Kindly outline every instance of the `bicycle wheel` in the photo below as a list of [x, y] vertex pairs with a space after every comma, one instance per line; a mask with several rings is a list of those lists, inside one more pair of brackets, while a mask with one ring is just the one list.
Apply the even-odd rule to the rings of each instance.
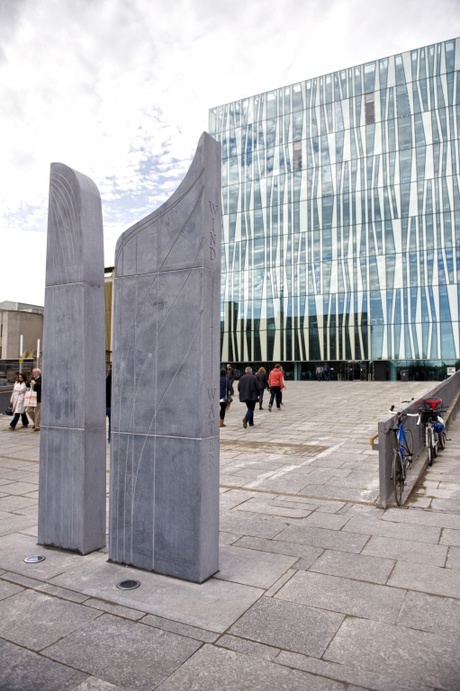
[[427, 439], [428, 461], [428, 466], [432, 466], [435, 456], [435, 450], [433, 430], [430, 426], [427, 430]]
[[443, 431], [438, 434], [438, 440], [439, 448], [440, 450], [444, 450], [446, 446], [446, 433], [447, 432]]
[[399, 451], [395, 451], [394, 456], [392, 473], [393, 477], [393, 481], [395, 500], [397, 505], [400, 506], [402, 502], [402, 498], [404, 487], [404, 470], [403, 459]]

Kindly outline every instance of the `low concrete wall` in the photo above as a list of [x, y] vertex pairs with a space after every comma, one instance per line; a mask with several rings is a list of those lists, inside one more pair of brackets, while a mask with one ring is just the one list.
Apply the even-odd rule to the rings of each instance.
[[[389, 429], [397, 423], [396, 415], [392, 416], [379, 421], [378, 428], [379, 470], [380, 492], [380, 506], [384, 508], [395, 503], [393, 492], [393, 483], [391, 474], [394, 446], [394, 435]], [[446, 423], [447, 428], [460, 409], [460, 370], [449, 378], [429, 390], [420, 398], [412, 401], [401, 410], [408, 413], [417, 413], [423, 399], [436, 396], [443, 399], [443, 406], [446, 410], [442, 416]], [[422, 424], [417, 426], [417, 417], [407, 417], [406, 424], [412, 432], [414, 460], [406, 480], [403, 500], [405, 501], [423, 473], [427, 465], [427, 455], [424, 443], [424, 436]]]

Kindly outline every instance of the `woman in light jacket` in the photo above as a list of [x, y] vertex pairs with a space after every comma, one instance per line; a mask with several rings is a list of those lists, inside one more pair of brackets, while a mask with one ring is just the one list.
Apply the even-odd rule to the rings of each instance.
[[23, 374], [22, 373], [18, 373], [17, 381], [15, 382], [10, 402], [14, 416], [9, 427], [11, 431], [14, 431], [21, 415], [22, 421], [22, 427], [27, 427], [29, 423], [27, 415], [25, 411], [24, 403], [24, 399], [28, 386]]

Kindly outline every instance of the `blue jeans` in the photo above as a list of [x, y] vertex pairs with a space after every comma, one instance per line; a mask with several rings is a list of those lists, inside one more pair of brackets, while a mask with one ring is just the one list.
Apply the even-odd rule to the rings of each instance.
[[247, 408], [248, 409], [244, 418], [244, 420], [250, 425], [248, 426], [253, 426], [254, 424], [254, 411], [257, 401], [252, 401], [248, 400], [246, 401], [245, 401]]

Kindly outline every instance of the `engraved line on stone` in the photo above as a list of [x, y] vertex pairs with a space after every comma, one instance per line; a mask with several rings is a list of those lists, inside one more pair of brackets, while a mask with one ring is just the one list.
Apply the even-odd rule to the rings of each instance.
[[[202, 196], [204, 190], [201, 190], [197, 200], [186, 221], [184, 222], [176, 239], [170, 248], [159, 270], [155, 272], [155, 274], [150, 285], [146, 287], [146, 291], [145, 296], [138, 310], [134, 316], [135, 324], [137, 321], [138, 315], [140, 315], [150, 293], [152, 287], [158, 279], [159, 274], [171, 252], [174, 246], [183, 234], [184, 230], [195, 212]], [[136, 399], [136, 395], [135, 393], [131, 409], [131, 430], [133, 426], [134, 414], [134, 407]], [[131, 343], [129, 346], [129, 350], [133, 351], [136, 331], [134, 328], [132, 335]], [[202, 251], [202, 242], [201, 240], [193, 264], [196, 265], [197, 259]], [[170, 310], [165, 317], [161, 325], [157, 326], [157, 333], [160, 332], [166, 320], [169, 316]], [[138, 382], [142, 380], [146, 367], [145, 363], [144, 366], [138, 376]], [[190, 276], [193, 269], [192, 266], [186, 278], [186, 282]], [[173, 304], [173, 306], [177, 302], [178, 296]], [[136, 292], [138, 289], [137, 284], [136, 286]], [[154, 418], [157, 416], [155, 411]], [[121, 391], [121, 395], [123, 395], [123, 391]], [[156, 335], [153, 343], [157, 337]], [[179, 294], [182, 292], [182, 288]]]
[[[124, 240], [121, 235], [120, 244], [116, 253], [115, 262], [118, 263], [118, 257], [131, 239], [136, 238], [138, 234], [142, 232], [147, 228], [155, 223], [177, 206], [183, 199], [187, 197], [190, 191], [200, 180], [204, 173], [204, 169], [203, 167], [199, 173], [182, 195], [173, 201], [168, 200], [158, 209], [148, 216], [142, 221], [137, 224], [130, 230], [124, 231], [129, 235]], [[190, 171], [186, 175], [183, 182], [185, 182]]]
[[[135, 466], [134, 452], [131, 458], [131, 464], [132, 470], [130, 487], [131, 491], [131, 499], [128, 507], [129, 511], [126, 511], [126, 506], [128, 494], [127, 489], [129, 460], [129, 446], [134, 443], [133, 439], [128, 440], [125, 459], [125, 475], [124, 482], [125, 486], [124, 501], [125, 508], [124, 515], [130, 515], [131, 522], [130, 531], [131, 559], [132, 553], [134, 524], [135, 500], [140, 467], [144, 459], [145, 446], [149, 437], [146, 435]], [[184, 355], [176, 371], [176, 375], [172, 378], [170, 383], [157, 405], [148, 430], [149, 434], [158, 414], [162, 401], [175, 381], [177, 372], [187, 357], [202, 322], [201, 314]], [[182, 226], [176, 238], [170, 248], [161, 266], [163, 267], [173, 248], [183, 234], [185, 229], [196, 211], [203, 195], [203, 187], [188, 217]], [[192, 274], [195, 269], [191, 267], [187, 273], [183, 283], [175, 299], [157, 330], [157, 334], [161, 331]], [[146, 302], [149, 293], [156, 282], [158, 275], [157, 271], [151, 283], [147, 288], [145, 297], [139, 310], [134, 317], [137, 323], [138, 316]], [[134, 407], [138, 396], [134, 395], [131, 409], [131, 434], [134, 434]], [[138, 382], [140, 382], [147, 366], [151, 359], [151, 354], [146, 359], [143, 367], [138, 377]], [[193, 264], [196, 264], [198, 258], [202, 252], [203, 241], [201, 238]], [[156, 465], [156, 440], [153, 449], [153, 464]], [[132, 350], [135, 337], [135, 329], [131, 346]]]
[[[60, 217], [60, 222], [63, 232], [55, 234], [56, 244], [56, 254], [62, 253], [60, 261], [56, 255], [54, 260], [64, 269], [67, 278], [65, 282], [69, 283], [68, 274], [69, 265], [74, 265], [76, 260], [75, 236], [72, 232], [72, 225], [74, 226], [78, 223], [77, 202], [71, 186], [65, 176], [54, 172], [51, 181], [51, 188], [53, 192], [55, 216]], [[65, 224], [65, 209], [68, 213], [69, 221]]]

